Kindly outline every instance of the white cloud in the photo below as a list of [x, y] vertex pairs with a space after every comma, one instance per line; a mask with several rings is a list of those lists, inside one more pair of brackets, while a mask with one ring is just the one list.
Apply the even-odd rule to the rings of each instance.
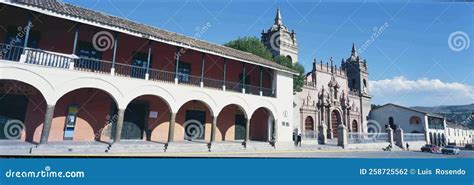
[[423, 78], [416, 80], [410, 80], [402, 76], [398, 76], [391, 79], [387, 79], [375, 81], [371, 81], [369, 84], [370, 91], [374, 98], [374, 103], [378, 104], [382, 104], [390, 102], [393, 103], [400, 103], [406, 105], [424, 105], [428, 106], [435, 105], [468, 104], [474, 102], [474, 87], [465, 84], [454, 82], [452, 83], [444, 82], [438, 79], [431, 79]]

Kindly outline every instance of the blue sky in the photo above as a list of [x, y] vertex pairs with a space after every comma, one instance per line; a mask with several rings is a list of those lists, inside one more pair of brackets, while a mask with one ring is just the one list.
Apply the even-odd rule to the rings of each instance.
[[[221, 44], [241, 36], [260, 36], [261, 31], [268, 28], [273, 24], [276, 8], [281, 8], [284, 24], [290, 29], [296, 30], [299, 47], [299, 61], [307, 70], [311, 69], [311, 64], [314, 58], [326, 62], [333, 56], [338, 65], [341, 59], [349, 56], [353, 41], [359, 49], [366, 46], [361, 52], [362, 57], [366, 59], [369, 64], [371, 93], [375, 104], [382, 104], [390, 102], [408, 106], [421, 105], [446, 105], [474, 103], [474, 47], [470, 41], [474, 38], [474, 3], [448, 2], [443, 3], [391, 1], [387, 3], [374, 1], [365, 2], [287, 1], [214, 0], [210, 1], [184, 0], [173, 1], [169, 0], [63, 0], [69, 3], [125, 18], [189, 36], [195, 36], [198, 29], [209, 23], [211, 27], [198, 38], [211, 42]], [[448, 38], [454, 33], [463, 38], [465, 42], [456, 48], [461, 51], [455, 51], [449, 47]], [[385, 27], [375, 38], [374, 28]]]

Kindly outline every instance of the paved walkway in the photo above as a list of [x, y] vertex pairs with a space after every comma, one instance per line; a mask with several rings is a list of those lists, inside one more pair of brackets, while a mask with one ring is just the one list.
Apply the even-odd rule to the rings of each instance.
[[461, 151], [461, 155], [452, 155], [436, 154], [417, 151], [396, 151], [388, 152], [372, 150], [342, 150], [298, 151], [290, 150], [286, 151], [282, 150], [274, 150], [272, 151], [257, 151], [223, 152], [184, 152], [174, 153], [170, 152], [166, 153], [146, 153], [132, 154], [128, 153], [120, 154], [121, 153], [108, 154], [104, 153], [100, 154], [44, 154], [16, 155], [19, 157], [79, 157], [79, 158], [83, 157], [87, 158], [94, 157], [119, 157], [117, 158], [126, 157], [144, 157], [173, 158], [189, 157], [196, 158], [474, 158], [474, 151]]
[[246, 149], [238, 142], [226, 142], [216, 143], [210, 153], [206, 143], [200, 142], [176, 142], [169, 146], [166, 152], [164, 143], [145, 141], [125, 141], [111, 146], [107, 143], [99, 142], [52, 142], [45, 145], [37, 145], [30, 143], [15, 141], [0, 141], [0, 156], [7, 156], [32, 157], [36, 156], [55, 157], [213, 157], [224, 158], [228, 157], [249, 158], [349, 158], [447, 158], [466, 158], [474, 158], [474, 151], [461, 151], [461, 155], [453, 156], [439, 154], [423, 153], [416, 151], [401, 151], [383, 152], [380, 148], [356, 149], [345, 149], [332, 145], [305, 145], [296, 148], [290, 144], [279, 148], [275, 148], [265, 142], [253, 142]]

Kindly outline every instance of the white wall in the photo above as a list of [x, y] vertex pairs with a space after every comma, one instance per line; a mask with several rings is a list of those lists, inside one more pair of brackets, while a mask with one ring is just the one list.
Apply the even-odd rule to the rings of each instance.
[[[414, 131], [417, 131], [421, 133], [425, 133], [425, 126], [426, 122], [425, 115], [422, 113], [406, 109], [391, 105], [387, 105], [377, 109], [373, 109], [370, 114], [370, 119], [374, 120], [380, 124], [382, 131], [385, 129], [385, 125], [389, 125], [389, 117], [393, 117], [395, 124], [403, 129], [404, 133], [410, 133]], [[415, 116], [420, 117], [420, 124], [410, 124], [410, 117]]]
[[473, 143], [472, 134], [473, 134], [473, 130], [471, 129], [455, 127], [452, 127], [448, 126], [447, 128], [446, 135], [447, 139], [446, 137], [448, 143], [454, 143], [457, 145], [469, 144]]
[[[273, 104], [276, 110], [275, 115], [277, 122], [276, 124], [278, 133], [277, 138], [278, 141], [292, 141], [292, 135], [294, 124], [299, 124], [294, 122], [293, 121], [293, 75], [291, 74], [279, 71], [275, 71], [276, 75], [276, 91], [277, 99], [273, 98]], [[252, 102], [258, 105], [261, 102]], [[282, 123], [288, 123], [288, 126]]]

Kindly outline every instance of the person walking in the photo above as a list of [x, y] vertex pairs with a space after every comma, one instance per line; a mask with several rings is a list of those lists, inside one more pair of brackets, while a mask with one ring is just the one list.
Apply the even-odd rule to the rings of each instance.
[[298, 135], [297, 130], [294, 130], [293, 133], [293, 138], [294, 146], [296, 147], [298, 145], [297, 136]]
[[407, 151], [409, 151], [409, 143], [407, 141], [406, 146]]

